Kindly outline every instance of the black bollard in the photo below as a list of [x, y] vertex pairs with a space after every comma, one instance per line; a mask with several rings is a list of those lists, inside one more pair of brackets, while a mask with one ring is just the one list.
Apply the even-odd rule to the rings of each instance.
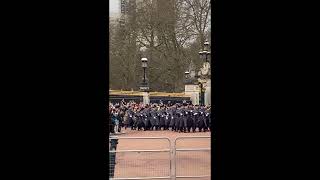
[[[110, 152], [109, 154], [110, 160], [109, 164], [110, 166], [110, 170], [109, 177], [113, 178], [114, 176], [114, 172], [116, 160], [116, 153], [114, 152]], [[116, 151], [118, 142], [118, 139], [111, 139], [110, 142], [110, 150], [112, 151]]]

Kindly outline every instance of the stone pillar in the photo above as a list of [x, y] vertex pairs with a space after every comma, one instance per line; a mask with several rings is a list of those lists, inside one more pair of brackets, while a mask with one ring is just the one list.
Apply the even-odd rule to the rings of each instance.
[[194, 92], [193, 94], [194, 102], [191, 102], [195, 105], [199, 105], [200, 103], [200, 93], [198, 92]]
[[197, 105], [199, 104], [200, 95], [199, 93], [199, 89], [198, 85], [188, 84], [186, 85], [185, 86], [185, 94], [190, 96], [190, 100], [192, 101], [192, 104]]
[[150, 104], [150, 101], [149, 92], [143, 92], [143, 104]]
[[206, 84], [205, 99], [205, 105], [211, 105], [211, 80], [209, 79]]

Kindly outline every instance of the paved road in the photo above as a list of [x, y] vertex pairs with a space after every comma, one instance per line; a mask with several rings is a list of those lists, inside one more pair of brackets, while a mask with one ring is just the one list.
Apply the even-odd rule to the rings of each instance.
[[[117, 153], [116, 160], [115, 177], [127, 177], [160, 176], [170, 176], [170, 152], [126, 152], [124, 153]], [[211, 152], [193, 152], [187, 151], [189, 152], [177, 152], [177, 175], [199, 175], [210, 174], [211, 157]], [[170, 149], [171, 144], [169, 144], [167, 140], [157, 139], [159, 140], [149, 139], [140, 140], [128, 139], [120, 139], [117, 150], [148, 149], [148, 150], [163, 149]], [[168, 137], [171, 141], [173, 143], [176, 137], [187, 136], [210, 136], [210, 132], [185, 133], [181, 133], [169, 131], [133, 131], [128, 129], [126, 130], [122, 129], [125, 134], [119, 135], [122, 137]], [[177, 141], [177, 148], [205, 148], [210, 147], [210, 139], [193, 139], [189, 140]]]

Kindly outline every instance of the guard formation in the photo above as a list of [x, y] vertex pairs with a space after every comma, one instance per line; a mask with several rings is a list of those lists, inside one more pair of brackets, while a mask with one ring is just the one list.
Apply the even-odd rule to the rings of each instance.
[[136, 103], [132, 101], [126, 103], [124, 100], [119, 103], [115, 104], [109, 103], [109, 121], [111, 133], [113, 133], [116, 131], [121, 132], [121, 128], [129, 128], [140, 131], [141, 130], [145, 131], [160, 130], [169, 130], [177, 132], [202, 132], [211, 131], [211, 106], [202, 106], [194, 105], [187, 103], [181, 103], [171, 104], [170, 102], [167, 104], [160, 103], [158, 104], [155, 103], [146, 105]]

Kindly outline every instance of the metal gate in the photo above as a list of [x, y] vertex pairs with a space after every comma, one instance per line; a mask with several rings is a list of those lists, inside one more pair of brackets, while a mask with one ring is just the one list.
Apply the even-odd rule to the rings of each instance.
[[[172, 154], [170, 138], [165, 137], [110, 137], [109, 140], [118, 140], [122, 147], [117, 146], [117, 149], [113, 149], [109, 150], [109, 154], [111, 154], [109, 166], [110, 168], [109, 180], [139, 179], [164, 179], [171, 180], [171, 174]], [[148, 144], [162, 141], [168, 148], [162, 148], [154, 149], [148, 148]], [[135, 148], [142, 145], [145, 147]], [[128, 148], [124, 147], [128, 144]]]
[[[211, 136], [196, 136], [192, 137], [177, 137], [174, 142], [174, 170], [173, 175], [174, 179], [207, 179], [211, 179]], [[196, 143], [192, 144], [196, 138], [197, 139]]]
[[[109, 180], [152, 179], [165, 179], [169, 180], [196, 179], [211, 179], [211, 136], [190, 136], [188, 137], [177, 137], [172, 144], [169, 138], [165, 137], [110, 137], [109, 140], [112, 141], [116, 140], [121, 142], [122, 146], [115, 149], [109, 149], [110, 161], [109, 165], [110, 169]], [[167, 146], [167, 148], [161, 148], [148, 148], [148, 145], [158, 143], [162, 140]], [[143, 144], [144, 148], [137, 148], [135, 147]]]

